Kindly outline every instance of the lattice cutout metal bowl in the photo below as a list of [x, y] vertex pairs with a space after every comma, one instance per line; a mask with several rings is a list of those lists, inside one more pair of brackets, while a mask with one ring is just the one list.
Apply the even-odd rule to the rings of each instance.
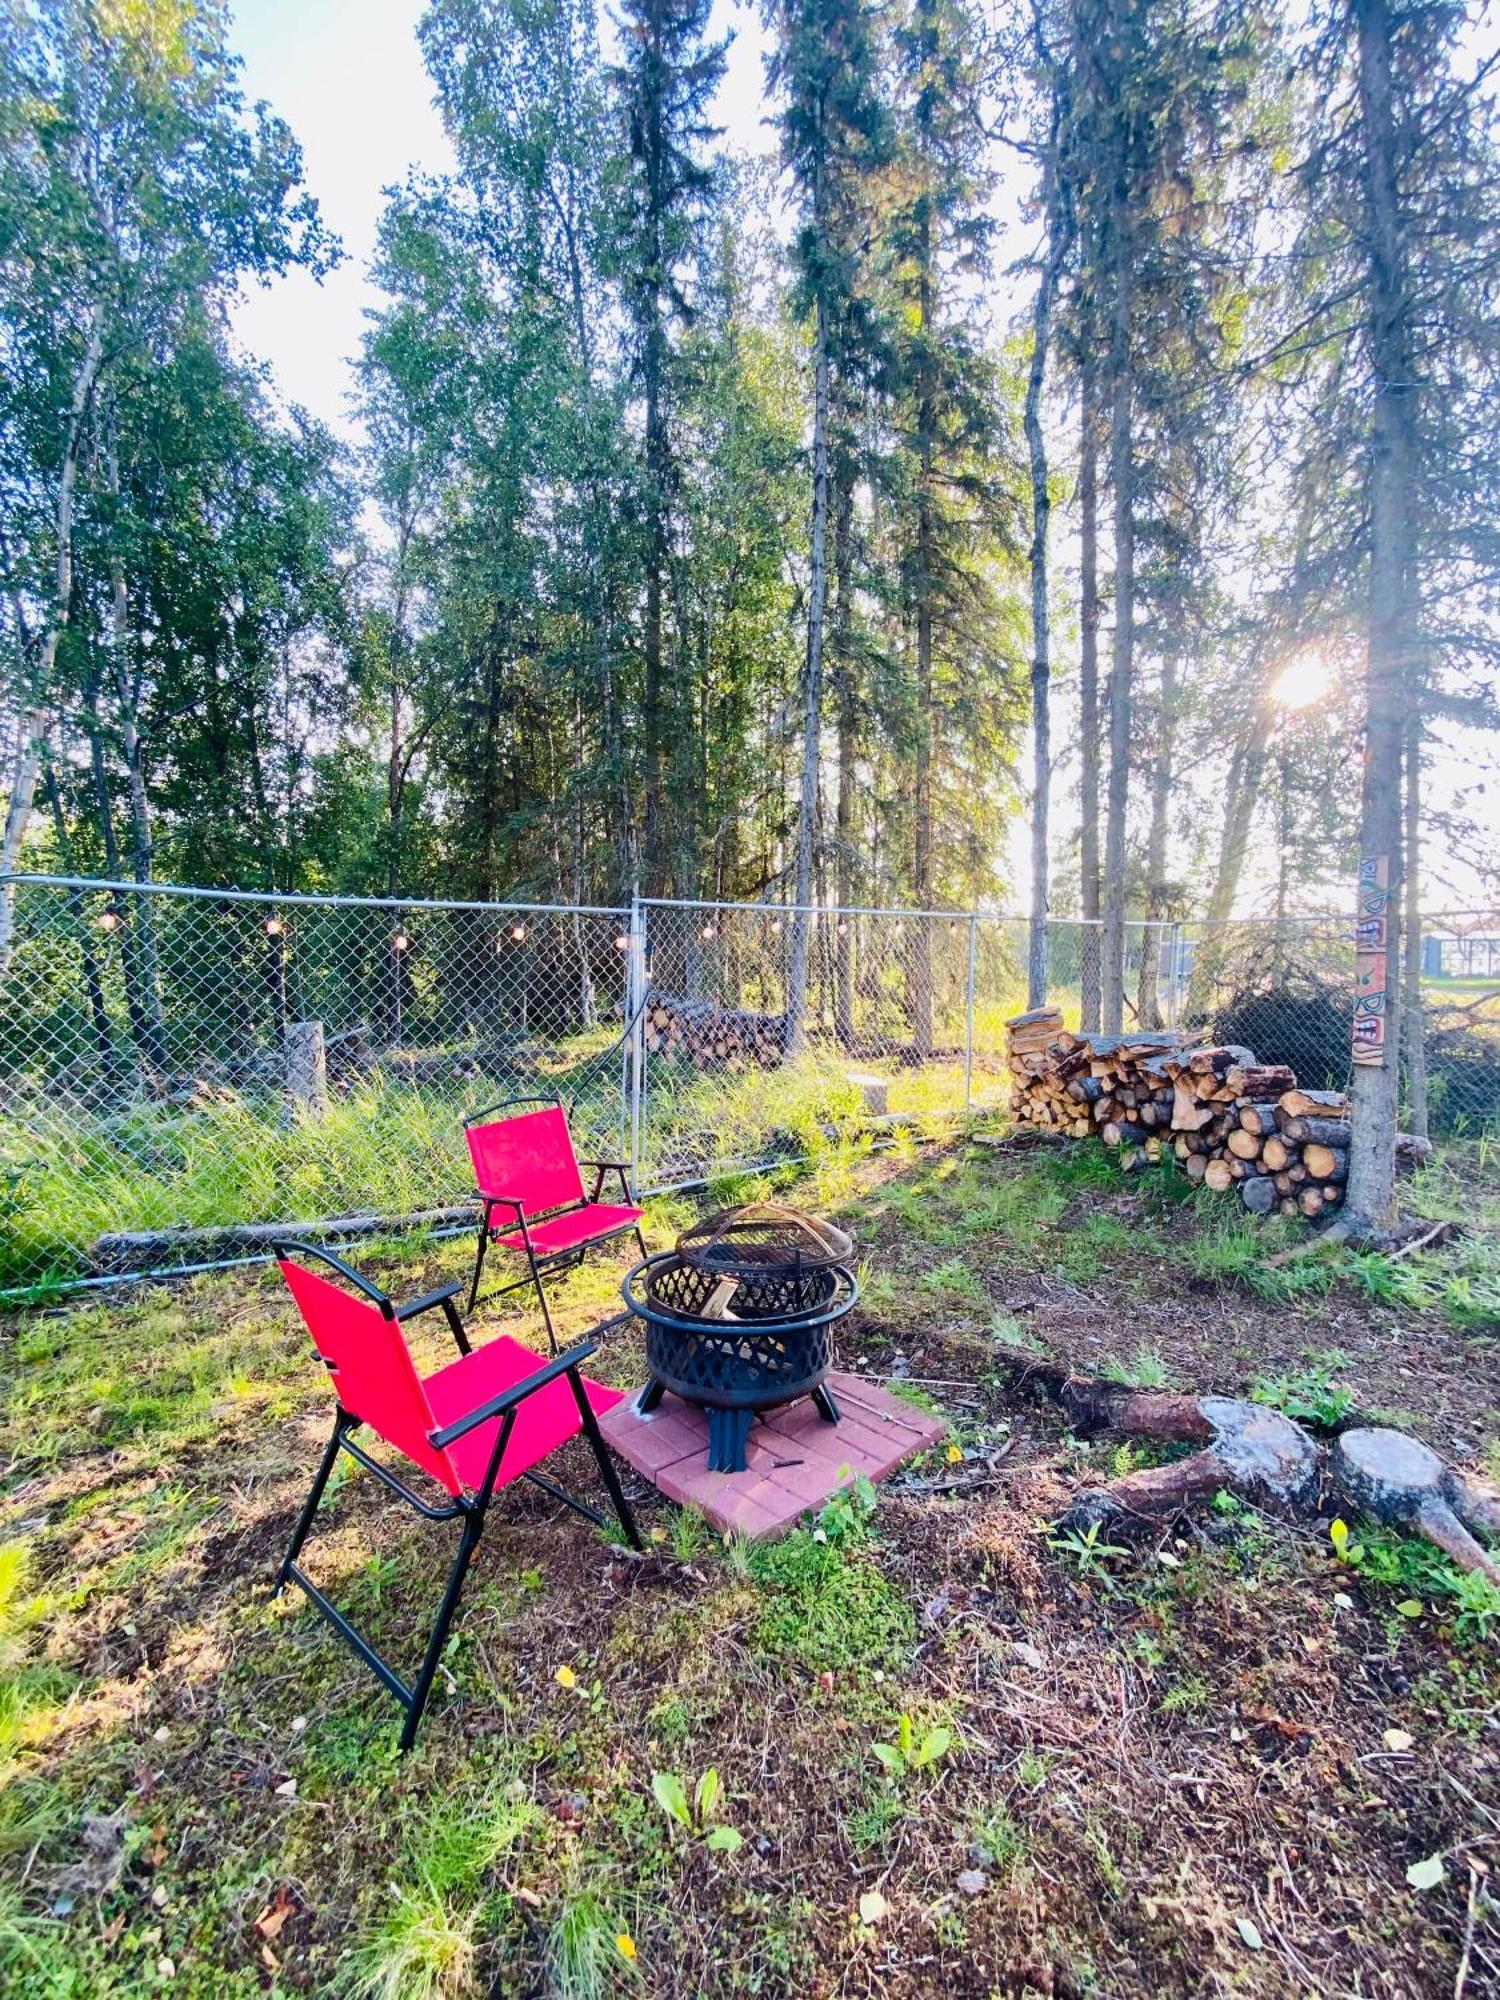
[[699, 1270], [671, 1251], [657, 1254], [631, 1270], [621, 1288], [626, 1305], [646, 1322], [646, 1348], [650, 1379], [637, 1404], [643, 1413], [653, 1409], [667, 1389], [704, 1408], [709, 1418], [709, 1468], [726, 1472], [744, 1470], [750, 1423], [754, 1414], [810, 1394], [825, 1421], [838, 1421], [837, 1406], [824, 1384], [834, 1358], [833, 1328], [858, 1300], [858, 1284], [851, 1271], [838, 1267], [803, 1272], [763, 1269], [750, 1280], [719, 1269]]

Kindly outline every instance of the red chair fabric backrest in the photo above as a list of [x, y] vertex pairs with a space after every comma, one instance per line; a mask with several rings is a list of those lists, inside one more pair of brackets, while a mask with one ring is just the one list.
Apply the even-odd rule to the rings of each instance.
[[465, 1129], [478, 1186], [482, 1192], [507, 1196], [523, 1203], [528, 1217], [584, 1200], [582, 1178], [563, 1107], [555, 1105]]
[[295, 1263], [279, 1259], [281, 1269], [319, 1353], [328, 1365], [338, 1402], [374, 1432], [421, 1467], [456, 1497], [463, 1489], [449, 1454], [434, 1449], [428, 1434], [438, 1427], [398, 1322], [384, 1316], [377, 1305], [350, 1294], [332, 1282]]

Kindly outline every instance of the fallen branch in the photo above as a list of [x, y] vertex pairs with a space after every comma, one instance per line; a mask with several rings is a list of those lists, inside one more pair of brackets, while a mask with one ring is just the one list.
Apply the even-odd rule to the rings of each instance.
[[320, 1241], [357, 1239], [384, 1232], [396, 1233], [471, 1223], [477, 1218], [477, 1203], [466, 1202], [443, 1207], [392, 1215], [369, 1213], [309, 1220], [106, 1233], [97, 1238], [90, 1252], [91, 1265], [98, 1275], [126, 1274], [149, 1267], [154, 1260], [177, 1251], [211, 1257], [268, 1251], [276, 1241], [304, 1238]]

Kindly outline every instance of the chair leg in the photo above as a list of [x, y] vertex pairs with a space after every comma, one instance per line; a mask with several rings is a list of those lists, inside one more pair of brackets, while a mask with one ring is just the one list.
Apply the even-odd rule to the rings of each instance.
[[289, 1577], [292, 1568], [311, 1529], [315, 1515], [338, 1454], [344, 1425], [343, 1414], [336, 1417], [332, 1434], [326, 1447], [311, 1489], [300, 1515], [279, 1572], [273, 1595], [279, 1595]]
[[636, 1225], [633, 1232], [643, 1261], [649, 1258], [649, 1252], [640, 1226]]
[[442, 1308], [461, 1355], [468, 1355], [472, 1350], [462, 1319], [452, 1299], [446, 1297], [442, 1302]]
[[475, 1308], [481, 1276], [489, 1241], [488, 1211], [480, 1226], [475, 1266], [467, 1310], [472, 1314]]
[[640, 1551], [643, 1546], [637, 1525], [598, 1425], [598, 1421], [575, 1369], [569, 1374], [582, 1423], [597, 1462], [601, 1476], [623, 1530], [631, 1546]]
[[555, 1357], [559, 1351], [556, 1334], [545, 1289], [543, 1284], [541, 1272], [534, 1254], [528, 1246], [527, 1254], [532, 1276], [540, 1303], [548, 1335], [551, 1352]]
[[459, 1600], [469, 1564], [477, 1547], [482, 1529], [482, 1515], [473, 1512], [466, 1514], [459, 1550], [453, 1564], [407, 1712], [399, 1746], [403, 1754], [413, 1746]]

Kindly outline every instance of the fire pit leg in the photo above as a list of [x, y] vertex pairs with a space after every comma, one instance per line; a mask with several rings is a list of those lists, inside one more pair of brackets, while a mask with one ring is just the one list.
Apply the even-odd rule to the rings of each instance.
[[746, 1470], [746, 1450], [753, 1414], [750, 1409], [730, 1409], [710, 1406], [707, 1410], [709, 1436], [708, 1467], [710, 1471], [737, 1472]]
[[659, 1405], [665, 1393], [665, 1385], [653, 1377], [639, 1393], [636, 1406], [639, 1413], [643, 1415], [648, 1413]]
[[837, 1424], [841, 1418], [837, 1403], [825, 1382], [813, 1388], [811, 1398], [820, 1417], [827, 1423]]

